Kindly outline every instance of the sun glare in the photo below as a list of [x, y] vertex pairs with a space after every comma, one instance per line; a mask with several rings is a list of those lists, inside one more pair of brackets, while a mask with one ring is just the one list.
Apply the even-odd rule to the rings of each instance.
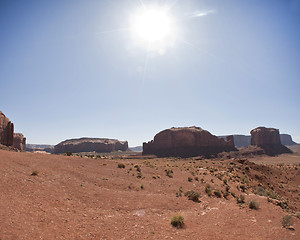
[[168, 12], [163, 8], [149, 8], [147, 9], [143, 9], [134, 14], [131, 19], [131, 30], [136, 40], [140, 40], [147, 45], [155, 46], [155, 45], [159, 48], [165, 48], [166, 44], [170, 41], [174, 34], [174, 25], [171, 17]]

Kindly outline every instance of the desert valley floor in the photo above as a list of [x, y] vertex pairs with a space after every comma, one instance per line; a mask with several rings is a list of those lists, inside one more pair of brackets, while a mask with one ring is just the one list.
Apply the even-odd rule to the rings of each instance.
[[[300, 239], [300, 221], [299, 217], [300, 205], [299, 196], [300, 174], [300, 152], [273, 157], [262, 156], [253, 158], [206, 159], [196, 158], [181, 159], [177, 158], [157, 158], [138, 155], [92, 156], [87, 157], [55, 155], [36, 153], [16, 152], [0, 150], [0, 240], [21, 239], [216, 239]], [[174, 228], [170, 222], [175, 213], [184, 216], [184, 228]], [[189, 200], [185, 193], [192, 190], [201, 194], [198, 201]], [[292, 226], [283, 227], [282, 218], [291, 214], [293, 222]], [[250, 200], [254, 200], [260, 205], [257, 210], [248, 208]], [[241, 195], [245, 195], [245, 200], [238, 203]]]

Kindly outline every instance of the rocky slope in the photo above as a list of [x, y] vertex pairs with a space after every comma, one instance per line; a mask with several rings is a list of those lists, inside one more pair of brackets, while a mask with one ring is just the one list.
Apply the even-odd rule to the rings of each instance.
[[[258, 159], [252, 157], [251, 162], [243, 159], [202, 160], [166, 158], [149, 158], [144, 156], [134, 159], [126, 159], [117, 157], [93, 158], [21, 152], [0, 151], [0, 169], [1, 183], [0, 206], [0, 240], [23, 239], [85, 239], [134, 240], [138, 239], [211, 240], [266, 240], [299, 239], [300, 220], [295, 213], [300, 211], [298, 191], [300, 182], [299, 165], [300, 158], [293, 155], [273, 158], [267, 157], [268, 166], [257, 163]], [[184, 227], [180, 229], [171, 226], [171, 219], [176, 213], [184, 216]], [[282, 221], [288, 214], [294, 222], [292, 228], [283, 228]], [[192, 191], [199, 193], [199, 201], [191, 201], [185, 194]], [[259, 204], [257, 211], [249, 207], [252, 200]], [[244, 195], [244, 201], [239, 197]]]

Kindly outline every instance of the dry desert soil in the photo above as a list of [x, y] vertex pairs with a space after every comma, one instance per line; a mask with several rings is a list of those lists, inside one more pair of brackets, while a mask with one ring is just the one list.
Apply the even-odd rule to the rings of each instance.
[[[136, 154], [105, 156], [90, 155], [87, 157], [54, 155], [39, 153], [16, 152], [0, 150], [0, 240], [25, 239], [210, 239], [223, 239], [300, 239], [300, 223], [299, 214], [300, 156], [299, 152], [273, 157], [262, 156], [247, 159], [243, 158], [210, 159], [192, 158], [187, 159], [146, 157]], [[171, 225], [171, 219], [176, 213], [184, 217], [184, 228], [177, 228]], [[185, 193], [192, 190], [199, 193], [198, 201], [189, 200]], [[252, 199], [259, 204], [258, 210], [249, 208], [249, 203]], [[287, 215], [291, 216], [283, 225], [282, 220]], [[241, 202], [240, 195], [244, 196], [245, 200]]]

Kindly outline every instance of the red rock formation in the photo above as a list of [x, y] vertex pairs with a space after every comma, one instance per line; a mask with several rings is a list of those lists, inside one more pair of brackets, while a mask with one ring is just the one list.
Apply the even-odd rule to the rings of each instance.
[[147, 143], [143, 143], [143, 155], [147, 155], [152, 154], [162, 157], [167, 156], [172, 156], [189, 157], [203, 155], [211, 155], [219, 153], [225, 151], [233, 151], [237, 149], [234, 146], [233, 137], [228, 135], [227, 141], [218, 138], [207, 131], [202, 129], [198, 127], [185, 127], [183, 128], [173, 128], [162, 131], [155, 135], [154, 140]]
[[14, 125], [4, 114], [1, 110], [0, 113], [0, 144], [2, 144], [8, 146], [12, 146], [13, 144]]
[[13, 147], [16, 148], [21, 151], [26, 151], [26, 138], [22, 135], [24, 134], [18, 133], [14, 133], [13, 143]]
[[254, 129], [250, 131], [251, 137], [251, 145], [255, 145], [260, 147], [264, 150], [267, 155], [275, 155], [283, 153], [291, 153], [291, 150], [281, 144], [280, 136], [279, 134], [279, 130], [274, 128], [271, 128], [259, 127]]
[[69, 151], [74, 152], [72, 153], [85, 152], [99, 152], [99, 153], [103, 152], [124, 151], [128, 150], [128, 142], [126, 141], [119, 141], [114, 139], [92, 138], [81, 138], [79, 139], [72, 139], [64, 141], [54, 146], [54, 152], [57, 153], [65, 153]]

